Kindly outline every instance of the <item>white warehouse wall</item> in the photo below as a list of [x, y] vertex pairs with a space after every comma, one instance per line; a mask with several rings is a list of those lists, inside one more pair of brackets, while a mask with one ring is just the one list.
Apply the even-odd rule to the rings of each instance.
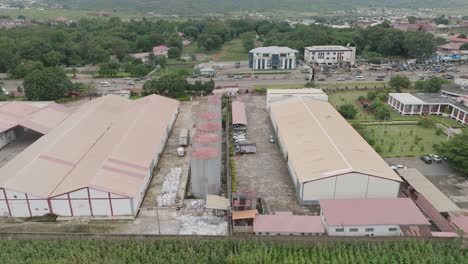
[[14, 129], [11, 129], [2, 133], [0, 133], [0, 149], [7, 145], [8, 144], [16, 139], [16, 137]]
[[129, 215], [133, 215], [132, 205], [133, 199], [126, 197], [90, 188], [84, 188], [75, 191], [54, 197], [50, 199], [53, 212], [55, 214], [63, 216], [106, 216]]
[[399, 189], [400, 183], [395, 181], [376, 177], [358, 173], [348, 173], [343, 175], [331, 177], [309, 182], [303, 183], [302, 203], [309, 204], [318, 202], [318, 200], [327, 199], [361, 198], [381, 197], [382, 198], [392, 198], [397, 197]]
[[[355, 225], [333, 226], [329, 226], [324, 216], [321, 211], [321, 216], [323, 224], [326, 231], [329, 236], [398, 236], [402, 235], [401, 228], [397, 225]], [[337, 232], [336, 230], [341, 228], [345, 230], [342, 232]], [[390, 231], [389, 228], [396, 228], [396, 231]], [[350, 229], [357, 229], [357, 232], [351, 232]], [[372, 231], [366, 231], [366, 228], [372, 228]]]
[[24, 217], [41, 216], [45, 214], [49, 213], [49, 207], [47, 199], [27, 194], [20, 192], [13, 191], [1, 188], [0, 191], [0, 216], [10, 216], [10, 211], [12, 217]]

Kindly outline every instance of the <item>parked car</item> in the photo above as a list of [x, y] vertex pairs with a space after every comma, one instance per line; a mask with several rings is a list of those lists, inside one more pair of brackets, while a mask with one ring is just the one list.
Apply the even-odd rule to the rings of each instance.
[[135, 85], [135, 82], [128, 82], [127, 85], [131, 85], [131, 86]]
[[451, 80], [455, 78], [453, 75], [445, 74], [447, 75], [443, 75], [443, 79], [444, 78], [448, 80]]
[[271, 143], [275, 143], [275, 137], [272, 135], [270, 135], [269, 138], [269, 142]]
[[337, 78], [336, 81], [345, 81], [345, 79], [343, 78]]
[[385, 79], [383, 78], [376, 78], [376, 81], [385, 81]]
[[130, 77], [127, 77], [123, 78], [123, 80], [131, 80], [131, 78]]
[[432, 159], [428, 156], [421, 156], [420, 159], [427, 164], [431, 164], [432, 163]]
[[325, 78], [320, 78], [316, 81], [325, 81]]
[[356, 76], [356, 80], [364, 80], [366, 79], [362, 76]]
[[196, 75], [192, 75], [191, 74], [190, 78], [194, 79], [199, 77]]
[[406, 166], [399, 164], [397, 165], [389, 166], [394, 170], [403, 169], [407, 169], [407, 166]]
[[235, 62], [235, 66], [233, 67], [238, 68], [240, 68], [241, 64], [240, 66], [240, 62]]
[[352, 80], [352, 77], [345, 77], [345, 80]]
[[185, 151], [184, 147], [181, 147], [177, 148], [177, 153], [178, 157], [183, 157], [185, 155]]
[[432, 161], [439, 163], [443, 160], [442, 159], [440, 156], [434, 154], [430, 154], [429, 156]]
[[377, 78], [385, 79], [385, 75], [378, 75]]
[[232, 79], [242, 79], [242, 77], [238, 75], [236, 75], [232, 77], [234, 78]]

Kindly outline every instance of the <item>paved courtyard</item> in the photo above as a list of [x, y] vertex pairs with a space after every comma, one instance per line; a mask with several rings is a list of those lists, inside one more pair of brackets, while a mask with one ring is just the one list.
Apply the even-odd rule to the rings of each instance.
[[310, 214], [312, 206], [300, 206], [296, 197], [296, 194], [291, 181], [285, 160], [281, 156], [279, 148], [276, 144], [269, 143], [269, 135], [274, 135], [273, 129], [266, 110], [266, 97], [257, 95], [243, 94], [236, 99], [243, 101], [246, 105], [246, 110], [248, 122], [246, 137], [247, 140], [257, 144], [257, 153], [253, 154], [239, 155], [235, 156], [235, 160], [237, 183], [237, 190], [256, 190], [257, 196], [263, 198], [270, 211], [291, 211], [297, 214]]
[[448, 163], [445, 161], [438, 163], [426, 164], [419, 159], [419, 157], [404, 157], [402, 158], [387, 158], [386, 160], [388, 164], [392, 165], [401, 164], [406, 166], [409, 168], [416, 168], [425, 176], [450, 199], [461, 208], [468, 210], [468, 179], [467, 175], [463, 175], [449, 167]]

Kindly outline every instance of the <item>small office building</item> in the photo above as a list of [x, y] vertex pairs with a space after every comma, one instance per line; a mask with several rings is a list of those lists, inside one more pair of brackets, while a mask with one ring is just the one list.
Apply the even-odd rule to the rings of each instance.
[[299, 51], [286, 47], [271, 46], [269, 47], [261, 47], [250, 50], [249, 55], [249, 67], [255, 70], [286, 70], [295, 69], [297, 61], [296, 56]]
[[332, 65], [343, 64], [354, 65], [356, 58], [356, 47], [342, 46], [335, 45], [333, 46], [314, 46], [306, 47], [304, 53], [304, 60], [308, 63], [312, 65]]

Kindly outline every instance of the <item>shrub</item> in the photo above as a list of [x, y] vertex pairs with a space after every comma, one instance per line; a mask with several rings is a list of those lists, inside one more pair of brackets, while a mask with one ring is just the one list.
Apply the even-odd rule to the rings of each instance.
[[358, 111], [357, 110], [354, 105], [350, 104], [344, 104], [339, 107], [338, 111], [341, 115], [347, 119], [353, 119], [356, 115]]

